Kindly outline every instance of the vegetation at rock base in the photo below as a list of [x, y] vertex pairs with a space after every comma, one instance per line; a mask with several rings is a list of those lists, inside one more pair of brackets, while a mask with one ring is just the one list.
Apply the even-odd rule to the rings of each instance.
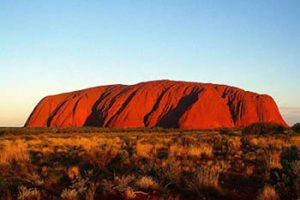
[[247, 126], [243, 129], [242, 133], [245, 134], [255, 134], [259, 135], [272, 134], [283, 134], [286, 129], [283, 125], [275, 123], [269, 123], [257, 122], [259, 123], [254, 123]]
[[300, 197], [300, 136], [292, 129], [273, 129], [269, 132], [256, 132], [250, 133], [242, 129], [191, 130], [171, 129], [109, 129], [87, 127], [66, 129], [48, 128], [0, 128], [0, 199], [107, 199], [253, 199], [296, 199]]
[[294, 132], [299, 133], [300, 133], [300, 123], [295, 123], [297, 124], [294, 124], [291, 128]]

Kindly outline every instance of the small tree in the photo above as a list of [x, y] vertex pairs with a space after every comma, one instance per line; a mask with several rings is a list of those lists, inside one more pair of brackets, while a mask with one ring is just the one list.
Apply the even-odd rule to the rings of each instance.
[[297, 123], [292, 126], [292, 130], [297, 133], [300, 133], [300, 123]]

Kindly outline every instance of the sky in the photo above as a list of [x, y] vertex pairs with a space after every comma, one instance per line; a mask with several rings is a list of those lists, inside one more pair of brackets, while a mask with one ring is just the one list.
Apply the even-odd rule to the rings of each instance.
[[0, 126], [23, 126], [27, 118], [40, 99], [45, 96], [94, 86], [119, 83], [130, 84], [151, 80], [165, 79], [217, 83], [229, 85], [264, 94], [268, 94], [273, 97], [289, 125], [300, 121], [300, 40], [300, 1], [296, 0], [227, 0], [204, 1], [198, 0], [117, 0], [113, 1], [91, 0], [16, 0], [12, 1], [0, 0]]

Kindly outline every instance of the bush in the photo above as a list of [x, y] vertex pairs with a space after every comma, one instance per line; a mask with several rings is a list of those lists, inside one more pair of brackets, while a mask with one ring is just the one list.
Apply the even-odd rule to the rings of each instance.
[[221, 128], [219, 131], [221, 135], [235, 135], [235, 133], [233, 129], [227, 128]]
[[248, 135], [249, 134], [259, 135], [272, 134], [283, 134], [286, 129], [283, 125], [275, 123], [270, 123], [261, 122], [257, 123], [254, 123], [247, 126], [242, 130], [242, 134]]
[[282, 153], [281, 156], [281, 164], [282, 164], [284, 168], [290, 168], [290, 164], [293, 162], [298, 161], [300, 161], [300, 147], [294, 146], [289, 147], [291, 148], [285, 148]]
[[292, 146], [289, 148], [285, 148], [282, 153], [281, 156], [281, 164], [283, 168], [282, 170], [277, 169], [273, 169], [271, 172], [271, 184], [275, 186], [275, 187], [279, 192], [279, 193], [282, 197], [282, 199], [298, 199], [300, 196], [300, 147]]
[[300, 133], [300, 123], [297, 123], [292, 126], [292, 130], [297, 133]]
[[187, 180], [187, 186], [191, 192], [196, 194], [200, 196], [205, 195], [205, 193], [214, 193], [220, 195], [222, 192], [221, 186], [219, 184], [219, 177], [221, 173], [225, 172], [228, 168], [229, 166], [226, 164], [217, 163], [213, 165], [207, 165], [205, 164], [200, 166], [196, 171], [191, 178], [191, 180]]

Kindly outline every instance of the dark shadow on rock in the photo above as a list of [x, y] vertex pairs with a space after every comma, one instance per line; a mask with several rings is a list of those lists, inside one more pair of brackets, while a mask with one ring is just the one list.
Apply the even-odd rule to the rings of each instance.
[[183, 97], [182, 97], [177, 106], [173, 109], [172, 109], [165, 115], [159, 120], [156, 126], [166, 128], [179, 128], [179, 124], [178, 123], [181, 116], [187, 111], [189, 107], [195, 103], [198, 99], [199, 90], [193, 89], [191, 93]]

